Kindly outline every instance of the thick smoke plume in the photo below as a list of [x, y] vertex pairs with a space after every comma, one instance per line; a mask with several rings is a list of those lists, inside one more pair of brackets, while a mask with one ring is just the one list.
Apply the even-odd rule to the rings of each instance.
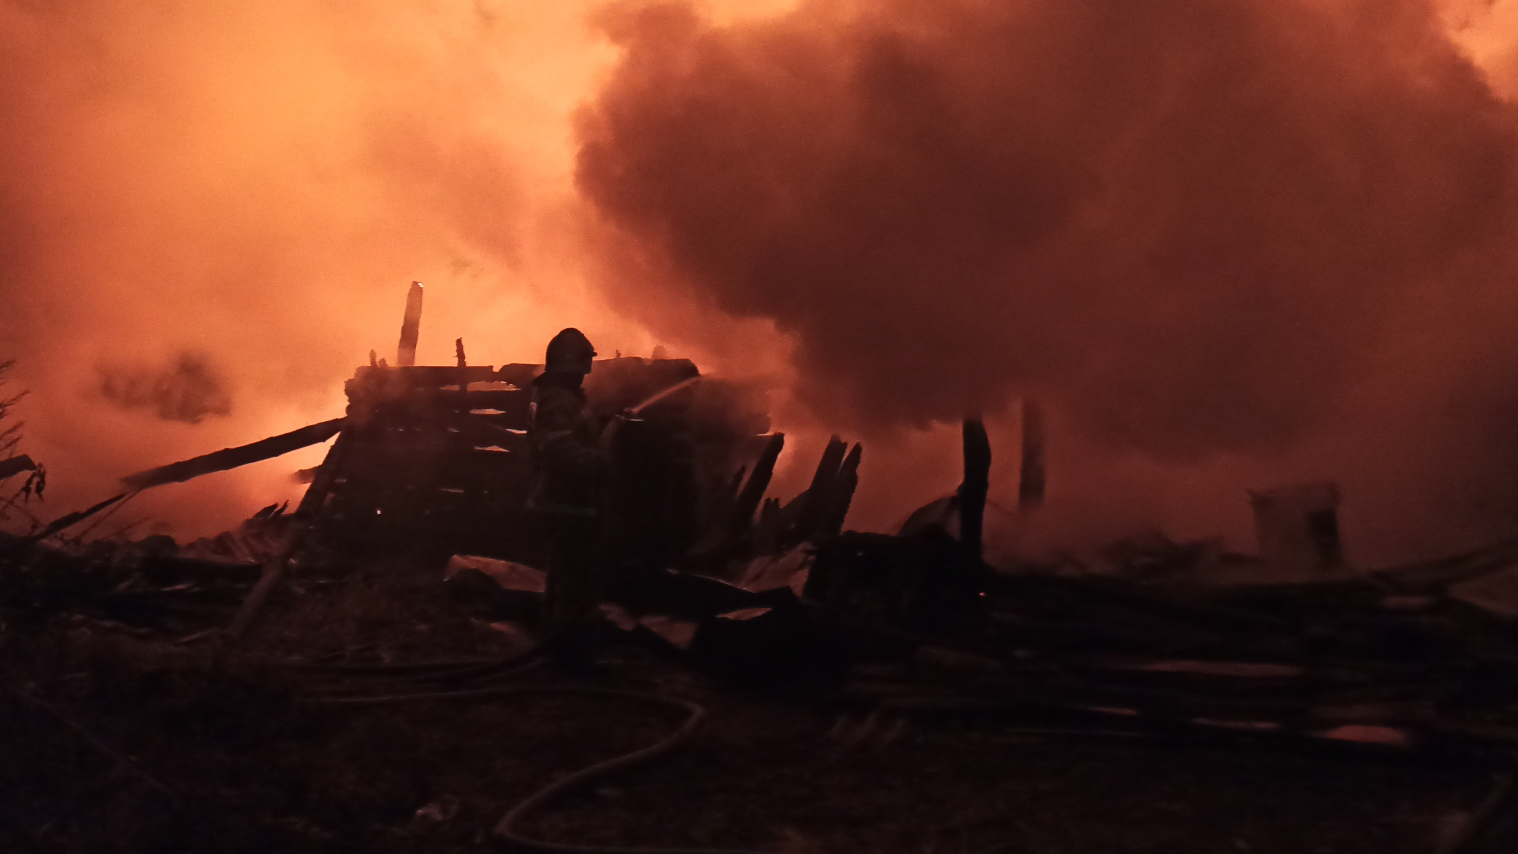
[[578, 185], [626, 243], [622, 272], [641, 305], [652, 291], [742, 317], [769, 319], [793, 341], [801, 398], [826, 418], [860, 426], [945, 422], [1031, 394], [1052, 401], [1071, 443], [1178, 467], [1232, 466], [1234, 475], [1272, 476], [1249, 461], [1315, 462], [1362, 489], [1396, 486], [1458, 519], [1502, 527], [1518, 516], [1518, 358], [1502, 321], [1518, 311], [1518, 113], [1460, 47], [1434, 4], [1413, 0], [878, 0], [806, 3], [774, 19], [718, 27], [686, 3], [619, 5], [601, 23], [625, 54], [599, 99], [582, 113]]
[[221, 372], [200, 353], [181, 353], [166, 367], [156, 368], [141, 366], [102, 366], [98, 368], [101, 396], [120, 407], [145, 409], [163, 420], [197, 424], [209, 416], [225, 416], [232, 412], [232, 401], [225, 387]]
[[[1518, 97], [1518, 0], [1392, 0], [941, 2], [743, 0], [597, 11], [601, 0], [436, 0], [114, 3], [103, 0], [0, 0], [0, 359], [18, 358], [10, 388], [32, 390], [13, 413], [28, 424], [21, 451], [49, 464], [48, 517], [113, 495], [118, 476], [340, 415], [342, 382], [372, 349], [390, 358], [409, 281], [428, 284], [418, 361], [451, 365], [457, 336], [474, 364], [532, 361], [559, 327], [584, 328], [602, 352], [649, 353], [660, 340], [709, 369], [758, 375], [774, 382], [796, 490], [814, 456], [802, 434], [871, 430], [855, 524], [882, 526], [955, 484], [955, 427], [901, 431], [1038, 393], [1051, 411], [1050, 517], [1137, 514], [1207, 532], [1247, 518], [1241, 489], [1299, 477], [1344, 479], [1348, 534], [1434, 530], [1470, 538], [1503, 529], [1518, 499], [1512, 273], [1512, 98]], [[183, 533], [209, 533], [294, 490], [288, 474], [321, 458], [310, 453], [143, 494], [120, 519], [149, 516]], [[105, 400], [98, 366], [173, 366], [179, 353], [203, 353], [233, 411], [193, 423]], [[996, 499], [1010, 500], [1016, 432], [994, 419]]]

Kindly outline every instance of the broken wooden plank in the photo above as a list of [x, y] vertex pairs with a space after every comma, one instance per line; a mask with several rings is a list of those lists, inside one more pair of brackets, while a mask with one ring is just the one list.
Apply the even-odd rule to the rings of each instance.
[[462, 380], [472, 383], [501, 382], [494, 368], [488, 365], [462, 366], [411, 366], [403, 368], [376, 366], [361, 366], [356, 369], [349, 392], [351, 398], [355, 389], [361, 393], [370, 383], [380, 386], [404, 389], [427, 387], [441, 389], [448, 386], [455, 386]]
[[848, 445], [838, 435], [830, 437], [810, 485], [806, 491], [790, 538], [796, 542], [808, 540], [819, 530], [830, 508], [840, 470]]
[[424, 288], [421, 282], [414, 280], [409, 288], [397, 354], [397, 366], [406, 367], [414, 365], [423, 305]]
[[131, 493], [121, 493], [98, 503], [84, 510], [74, 512], [58, 518], [37, 533], [9, 540], [5, 545], [5, 551], [17, 551], [40, 542], [74, 525], [87, 519], [127, 498]]
[[978, 559], [983, 551], [983, 517], [989, 489], [989, 472], [991, 464], [991, 449], [984, 423], [977, 418], [966, 418], [963, 423], [964, 480], [959, 488], [961, 532], [961, 541], [970, 553]]
[[345, 419], [339, 418], [312, 425], [246, 445], [224, 449], [197, 457], [137, 473], [121, 479], [122, 483], [134, 491], [170, 483], [182, 482], [207, 474], [227, 470], [278, 456], [328, 440], [343, 429]]
[[770, 483], [778, 457], [784, 445], [784, 434], [776, 432], [770, 439], [738, 497], [734, 505], [734, 511], [729, 521], [728, 535], [733, 540], [740, 539], [747, 531]]
[[859, 483], [858, 469], [862, 458], [862, 444], [856, 443], [850, 451], [839, 470], [833, 489], [830, 506], [817, 532], [824, 535], [835, 535], [841, 532]]

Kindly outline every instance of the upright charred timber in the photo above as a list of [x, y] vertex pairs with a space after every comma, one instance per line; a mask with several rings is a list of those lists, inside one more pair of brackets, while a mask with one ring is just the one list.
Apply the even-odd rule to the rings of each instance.
[[419, 327], [422, 313], [424, 288], [421, 282], [414, 281], [409, 288], [397, 352], [397, 367], [409, 367], [414, 365], [419, 335]]
[[784, 446], [784, 433], [775, 433], [768, 441], [744, 487], [740, 492], [728, 522], [727, 533], [729, 542], [740, 540], [747, 534], [771, 480], [780, 453]]
[[987, 433], [982, 421], [977, 418], [969, 418], [963, 422], [963, 443], [964, 477], [958, 492], [961, 528], [961, 540], [968, 554], [978, 562], [983, 552], [983, 521], [989, 486], [989, 472], [991, 464], [991, 449]]
[[790, 538], [793, 543], [803, 542], [815, 536], [821, 529], [832, 508], [834, 496], [840, 471], [848, 445], [839, 437], [834, 435], [830, 439], [819, 462], [810, 485], [803, 496]]
[[856, 443], [842, 463], [833, 487], [828, 510], [817, 532], [822, 535], [836, 535], [842, 531], [859, 482], [858, 470], [862, 459], [862, 445]]
[[765, 498], [759, 512], [758, 518], [754, 526], [751, 545], [754, 554], [766, 554], [775, 552], [781, 549], [780, 536], [783, 522], [779, 498]]

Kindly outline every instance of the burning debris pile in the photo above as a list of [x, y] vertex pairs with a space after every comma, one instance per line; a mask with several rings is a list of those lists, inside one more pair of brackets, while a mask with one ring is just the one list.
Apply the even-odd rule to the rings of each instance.
[[[1481, 696], [1481, 714], [1497, 714], [1514, 699], [1518, 647], [1500, 588], [1518, 556], [1508, 544], [1437, 564], [1364, 574], [1348, 570], [1339, 547], [1336, 486], [1311, 484], [1252, 495], [1262, 547], [1260, 558], [1226, 554], [1211, 543], [1177, 544], [1157, 534], [1116, 542], [1101, 553], [1106, 570], [1021, 560], [995, 571], [983, 561], [981, 539], [992, 455], [984, 427], [974, 419], [964, 423], [964, 475], [959, 491], [912, 514], [898, 535], [843, 532], [864, 450], [835, 436], [826, 446], [808, 488], [786, 502], [768, 494], [785, 436], [772, 432], [763, 403], [739, 385], [702, 375], [688, 359], [622, 357], [595, 361], [585, 387], [596, 420], [619, 427], [603, 436], [611, 461], [600, 558], [610, 569], [601, 613], [622, 630], [766, 684], [826, 686], [858, 699], [889, 681], [880, 667], [896, 667], [901, 686], [876, 697], [882, 708], [1017, 708], [1222, 729], [1281, 732], [1358, 710], [1357, 727], [1444, 724], [1436, 705]], [[288, 575], [306, 587], [336, 580], [335, 568], [402, 555], [417, 565], [442, 566], [450, 599], [487, 621], [541, 621], [549, 555], [533, 494], [532, 387], [541, 365], [469, 366], [459, 340], [456, 366], [415, 366], [423, 289], [412, 284], [395, 367], [372, 355], [348, 382], [346, 416], [123, 478], [127, 492], [5, 544], [7, 602], [21, 611], [76, 610], [112, 623], [198, 636], [240, 600], [228, 634], [241, 636]], [[48, 541], [139, 491], [270, 458], [336, 437], [321, 465], [300, 475], [310, 485], [297, 508], [267, 507], [237, 530], [181, 548], [164, 536], [133, 542]], [[1041, 411], [1025, 405], [1020, 512], [1035, 513], [1045, 491]], [[998, 676], [966, 685], [925, 677], [917, 652], [953, 650]], [[1409, 675], [1433, 668], [1443, 694], [1419, 695], [1434, 683]], [[855, 667], [874, 674], [860, 684], [849, 681]], [[4, 463], [19, 473], [31, 463], [22, 456]], [[1291, 583], [1257, 583], [1275, 570]]]
[[[769, 488], [785, 439], [741, 387], [703, 376], [686, 359], [617, 358], [596, 362], [585, 391], [597, 418], [620, 425], [606, 442], [611, 461], [602, 552], [610, 581], [598, 594], [598, 619], [577, 628], [577, 644], [644, 650], [712, 677], [818, 703], [836, 716], [838, 738], [855, 741], [942, 718], [993, 720], [1024, 731], [1153, 739], [1157, 742], [1278, 744], [1312, 752], [1329, 747], [1446, 756], [1504, 768], [1518, 747], [1518, 612], [1504, 604], [1518, 576], [1518, 545], [1507, 543], [1442, 561], [1369, 572], [1350, 570], [1339, 548], [1335, 488], [1321, 483], [1253, 495], [1263, 554], [1252, 559], [1155, 537], [1123, 541], [1103, 552], [1111, 572], [1070, 575], [1069, 567], [1024, 561], [998, 571], [984, 561], [981, 539], [992, 453], [981, 423], [965, 421], [963, 482], [955, 494], [918, 511], [897, 535], [844, 531], [864, 449], [833, 437], [804, 492], [782, 502]], [[373, 359], [350, 379], [345, 417], [126, 477], [127, 492], [28, 534], [0, 538], [0, 605], [10, 620], [40, 624], [56, 616], [180, 644], [240, 639], [249, 656], [276, 648], [292, 691], [315, 702], [356, 704], [488, 695], [564, 642], [545, 605], [552, 569], [533, 496], [532, 365], [469, 366], [459, 341], [457, 366], [414, 366], [417, 300], [409, 307], [397, 366]], [[275, 456], [336, 437], [297, 508], [269, 506], [237, 530], [181, 547], [165, 536], [130, 542], [58, 539], [72, 526], [140, 491]], [[405, 652], [393, 643], [398, 620], [425, 601], [428, 624], [454, 625], [438, 639], [489, 629], [493, 643], [441, 641]], [[1032, 406], [1026, 408], [1023, 511], [1033, 513], [1044, 499], [1043, 434]], [[369, 566], [386, 566], [420, 584], [379, 604]], [[1300, 580], [1267, 583], [1245, 577], [1268, 566]]]

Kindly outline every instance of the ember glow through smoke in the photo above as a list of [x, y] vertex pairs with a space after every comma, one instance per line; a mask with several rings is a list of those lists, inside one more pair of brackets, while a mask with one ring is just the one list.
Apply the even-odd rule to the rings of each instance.
[[[368, 4], [362, 13], [319, 0], [161, 5], [0, 0], [0, 39], [11, 69], [1, 82], [0, 285], [0, 356], [15, 355], [27, 398], [28, 452], [50, 464], [56, 508], [97, 499], [119, 475], [338, 414], [342, 381], [372, 348], [390, 355], [407, 283], [428, 282], [419, 363], [449, 363], [459, 335], [475, 364], [533, 359], [556, 328], [585, 328], [603, 352], [647, 353], [660, 340], [711, 368], [775, 381], [782, 429], [853, 432], [870, 440], [856, 524], [883, 524], [954, 484], [952, 443], [937, 426], [972, 408], [1008, 413], [1023, 393], [1044, 397], [1052, 414], [1050, 518], [1247, 531], [1243, 488], [1301, 477], [1340, 477], [1347, 489], [1346, 531], [1389, 551], [1511, 531], [1518, 504], [1518, 360], [1505, 336], [1518, 303], [1518, 142], [1518, 0], [1064, 0], [899, 0], [622, 4], [470, 0]], [[170, 366], [187, 351], [215, 366], [229, 415], [167, 422], [149, 408], [101, 405], [99, 365]], [[202, 533], [296, 489], [286, 476], [320, 454], [311, 453], [143, 496], [142, 512]], [[994, 424], [1003, 497], [1016, 432]]]

